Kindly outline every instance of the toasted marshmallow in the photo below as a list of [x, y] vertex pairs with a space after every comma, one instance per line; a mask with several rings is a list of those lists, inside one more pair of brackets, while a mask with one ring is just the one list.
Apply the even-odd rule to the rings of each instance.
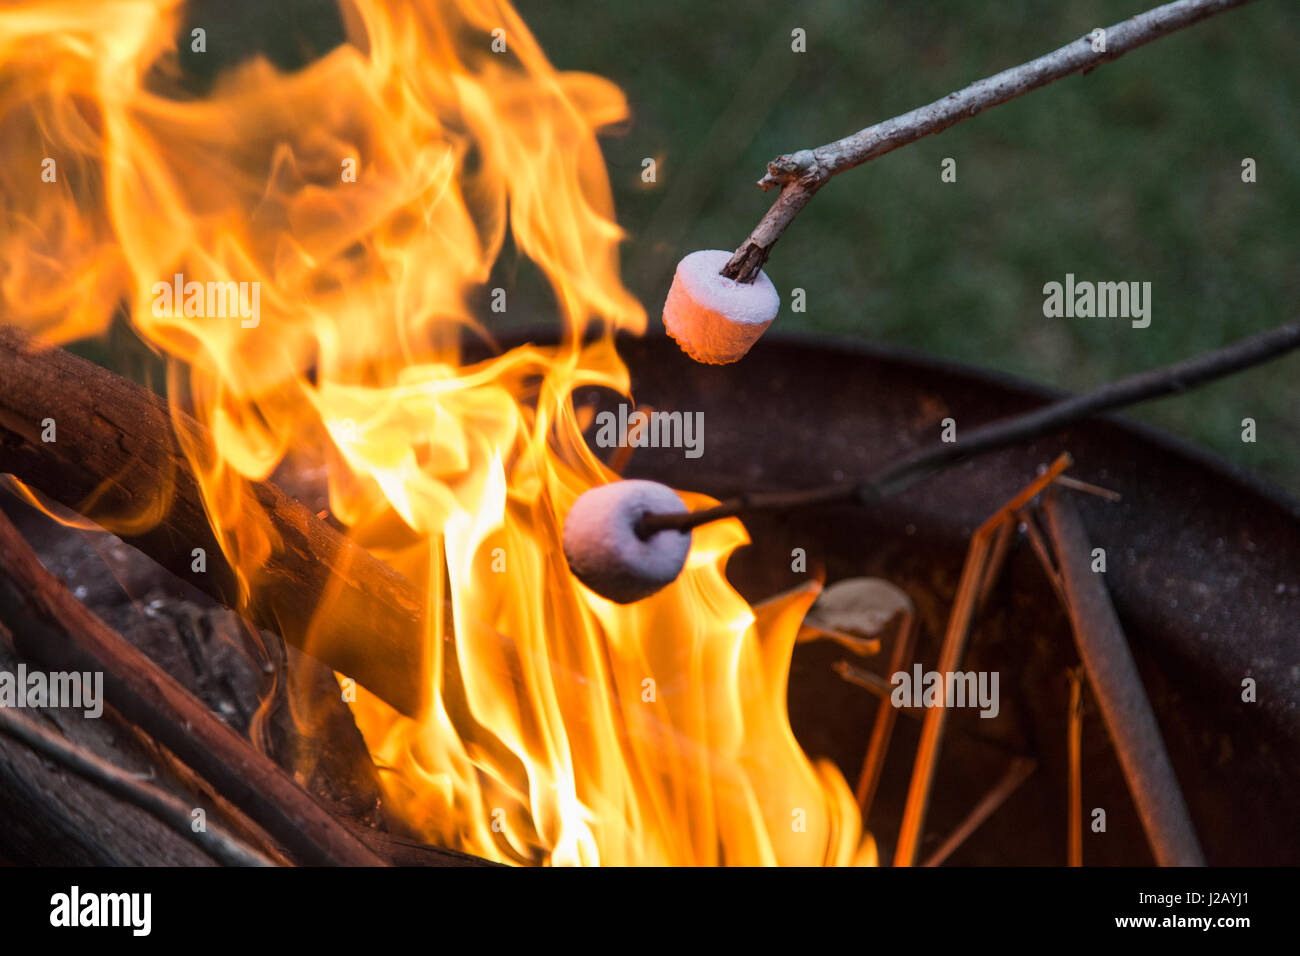
[[779, 309], [780, 297], [768, 276], [762, 270], [752, 283], [742, 283], [724, 276], [719, 272], [732, 255], [724, 250], [701, 250], [688, 255], [679, 262], [664, 306], [663, 319], [666, 330], [687, 354], [698, 362], [709, 364], [727, 364], [739, 360], [773, 321]]
[[685, 503], [673, 490], [659, 483], [642, 480], [624, 480], [592, 488], [579, 497], [564, 519], [563, 549], [570, 568], [578, 579], [592, 591], [616, 603], [629, 604], [652, 595], [677, 578], [684, 566], [691, 544], [691, 533], [669, 530], [659, 531], [642, 540], [636, 532], [636, 524], [646, 513], [681, 513], [687, 510]]

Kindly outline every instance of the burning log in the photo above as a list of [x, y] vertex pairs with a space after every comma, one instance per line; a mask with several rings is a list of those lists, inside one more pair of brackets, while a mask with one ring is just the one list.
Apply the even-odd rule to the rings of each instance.
[[0, 708], [0, 732], [17, 739], [80, 776], [98, 784], [109, 792], [148, 812], [171, 829], [192, 840], [218, 861], [235, 866], [274, 866], [270, 859], [243, 843], [224, 828], [214, 823], [197, 830], [192, 826], [191, 809], [181, 800], [137, 779], [114, 765], [83, 749], [75, 746], [31, 720], [7, 708]]
[[[123, 530], [122, 537], [181, 578], [361, 684], [406, 715], [418, 714], [428, 694], [421, 680], [424, 643], [421, 596], [404, 577], [357, 546], [268, 481], [250, 483], [250, 492], [279, 538], [246, 605], [238, 582], [211, 528], [199, 487], [172, 430], [183, 430], [189, 447], [211, 448], [210, 437], [198, 423], [146, 389], [60, 349], [44, 349], [17, 329], [0, 325], [0, 468], [91, 519], [160, 512], [156, 525]], [[314, 620], [320, 598], [327, 592], [335, 596], [328, 619]], [[206, 571], [192, 571], [195, 549], [203, 549]], [[55, 441], [41, 439], [49, 422], [56, 424]]]
[[109, 628], [74, 597], [45, 568], [8, 519], [0, 515], [0, 617], [11, 623], [18, 652], [55, 670], [104, 672], [106, 694], [113, 708], [175, 754], [304, 863], [323, 864], [381, 865], [383, 861], [310, 797], [285, 772], [221, 721], [151, 660]]
[[[0, 733], [0, 853], [9, 858], [49, 865], [98, 866], [208, 866], [214, 862], [198, 846], [182, 838], [147, 812], [131, 806], [80, 776], [72, 775], [33, 748], [15, 738]], [[149, 765], [149, 756], [134, 737], [121, 731], [121, 723], [111, 711], [98, 720], [86, 719], [82, 714], [65, 709], [48, 711], [68, 739], [130, 770]], [[13, 652], [11, 633], [0, 624], [0, 670], [15, 674], [21, 661]], [[159, 789], [167, 785], [161, 780], [154, 780]]]

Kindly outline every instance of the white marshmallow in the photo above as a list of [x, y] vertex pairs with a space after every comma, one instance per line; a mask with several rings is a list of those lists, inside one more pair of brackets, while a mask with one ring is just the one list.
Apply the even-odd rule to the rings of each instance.
[[709, 364], [728, 364], [742, 358], [775, 318], [780, 306], [780, 296], [766, 273], [761, 271], [752, 283], [740, 283], [719, 273], [732, 254], [722, 250], [702, 250], [688, 254], [679, 262], [664, 306], [663, 319], [666, 330], [686, 353], [698, 362]]
[[624, 480], [592, 488], [579, 497], [564, 519], [563, 546], [566, 558], [575, 576], [591, 590], [616, 603], [629, 604], [649, 596], [675, 580], [684, 566], [691, 544], [691, 532], [659, 531], [642, 541], [634, 527], [646, 513], [678, 513], [687, 511], [685, 503], [673, 490], [659, 483], [642, 480]]

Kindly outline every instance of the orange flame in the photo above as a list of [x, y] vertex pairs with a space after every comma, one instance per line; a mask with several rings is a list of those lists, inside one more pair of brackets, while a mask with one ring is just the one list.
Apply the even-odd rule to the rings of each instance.
[[[331, 510], [358, 542], [428, 589], [431, 705], [418, 721], [401, 716], [361, 689], [353, 711], [383, 776], [389, 813], [421, 837], [499, 861], [559, 864], [837, 864], [875, 861], [846, 783], [829, 762], [813, 766], [791, 735], [785, 702], [790, 650], [814, 587], [758, 619], [722, 574], [727, 556], [747, 539], [737, 520], [701, 528], [681, 580], [648, 600], [625, 608], [595, 597], [570, 576], [559, 546], [562, 517], [582, 491], [615, 477], [586, 447], [571, 392], [594, 383], [628, 393], [628, 374], [612, 345], [614, 329], [643, 330], [645, 314], [618, 279], [618, 228], [596, 132], [627, 115], [623, 95], [603, 78], [555, 71], [517, 14], [502, 0], [355, 1], [343, 4], [348, 41], [296, 73], [281, 72], [260, 57], [224, 72], [202, 98], [184, 91], [176, 43], [184, 12], [177, 0], [31, 0], [0, 7], [0, 141], [5, 143], [0, 289], [6, 316], [57, 342], [100, 333], [123, 305], [138, 335], [170, 360], [169, 393], [213, 432], [217, 456], [189, 453], [217, 536], [250, 595], [276, 540], [246, 490], [290, 453], [328, 465]], [[476, 317], [507, 234], [550, 280], [566, 333], [560, 347], [525, 346], [466, 367], [459, 356], [463, 332], [487, 333]]]

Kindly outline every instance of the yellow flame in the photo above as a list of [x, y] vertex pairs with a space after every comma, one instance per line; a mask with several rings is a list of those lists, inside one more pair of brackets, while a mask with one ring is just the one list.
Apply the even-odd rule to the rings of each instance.
[[[812, 765], [793, 738], [785, 708], [790, 652], [812, 588], [758, 619], [722, 574], [728, 555], [747, 539], [736, 520], [701, 528], [682, 578], [649, 600], [625, 608], [595, 597], [570, 576], [558, 545], [563, 516], [581, 492], [614, 477], [586, 448], [571, 392], [593, 383], [628, 393], [628, 374], [612, 345], [614, 329], [643, 330], [646, 315], [618, 278], [618, 229], [596, 131], [626, 116], [623, 94], [598, 76], [557, 72], [508, 3], [479, 0], [344, 3], [348, 41], [297, 72], [281, 72], [260, 57], [225, 71], [201, 98], [184, 92], [176, 43], [184, 10], [176, 0], [43, 0], [0, 6], [0, 140], [6, 144], [0, 290], [6, 316], [56, 342], [99, 333], [123, 306], [138, 334], [172, 362], [168, 392], [213, 432], [216, 455], [187, 447], [215, 532], [251, 595], [277, 540], [248, 492], [248, 481], [267, 477], [288, 453], [328, 465], [331, 510], [358, 542], [428, 589], [431, 705], [419, 721], [400, 716], [363, 689], [353, 711], [382, 773], [389, 812], [416, 835], [496, 860], [555, 864], [838, 864], [875, 861], [845, 781], [830, 764]], [[507, 234], [550, 280], [565, 333], [560, 347], [523, 346], [474, 365], [461, 362], [463, 333], [484, 334], [485, 290]]]

